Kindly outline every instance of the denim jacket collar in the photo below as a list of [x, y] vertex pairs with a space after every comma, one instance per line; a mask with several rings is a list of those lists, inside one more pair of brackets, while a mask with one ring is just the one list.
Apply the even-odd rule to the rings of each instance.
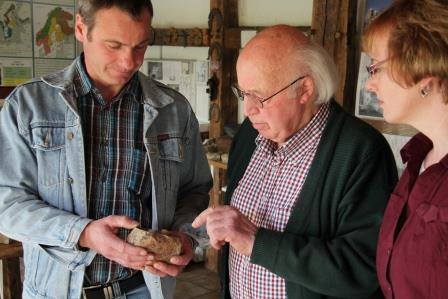
[[[76, 97], [78, 96], [75, 90], [73, 82], [76, 70], [76, 61], [82, 58], [78, 57], [72, 64], [59, 72], [42, 77], [42, 81], [49, 85], [59, 89], [67, 96], [66, 98], [72, 107], [76, 107]], [[157, 108], [162, 108], [174, 102], [173, 98], [162, 90], [157, 86], [159, 83], [154, 81], [144, 74], [138, 71], [138, 76], [141, 86], [143, 94], [143, 99], [144, 103]]]

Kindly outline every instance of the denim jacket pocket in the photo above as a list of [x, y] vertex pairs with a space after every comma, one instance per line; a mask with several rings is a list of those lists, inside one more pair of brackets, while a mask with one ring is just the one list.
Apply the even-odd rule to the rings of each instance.
[[182, 138], [175, 135], [166, 134], [162, 134], [157, 137], [158, 143], [158, 147], [161, 159], [174, 161], [181, 162], [183, 161], [183, 147]]
[[65, 125], [61, 123], [56, 124], [41, 126], [40, 125], [32, 126], [31, 131], [31, 146], [35, 151], [38, 168], [38, 181], [40, 186], [44, 186], [46, 187], [56, 185], [62, 183], [63, 179], [63, 170], [65, 167], [65, 162], [63, 158], [65, 155]]
[[160, 166], [161, 176], [163, 179], [163, 187], [168, 190], [172, 190], [177, 191], [179, 186], [180, 168], [180, 164], [183, 163], [184, 158], [183, 155], [184, 146], [182, 137], [175, 134], [162, 134], [157, 137], [157, 141], [160, 160]]
[[[24, 257], [26, 266], [25, 271], [25, 275], [24, 288], [35, 295], [35, 297], [44, 298], [67, 298], [68, 286], [70, 283], [70, 271], [53, 259], [42, 250], [35, 246], [27, 246], [27, 250], [24, 251]], [[52, 283], [57, 281], [57, 284]]]

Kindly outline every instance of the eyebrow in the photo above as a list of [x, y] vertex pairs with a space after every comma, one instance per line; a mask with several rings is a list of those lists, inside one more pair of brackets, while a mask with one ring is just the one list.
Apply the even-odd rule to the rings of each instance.
[[[130, 46], [126, 44], [116, 40], [103, 40], [106, 42], [120, 44], [118, 45]], [[149, 43], [150, 39], [151, 38], [147, 38], [136, 45], [132, 47], [139, 46], [140, 46], [146, 43]]]
[[235, 84], [237, 88], [244, 92], [244, 93], [253, 95], [254, 96], [261, 97], [257, 95], [258, 92], [258, 95], [260, 91], [256, 90], [246, 90], [242, 89], [240, 85], [238, 83], [236, 84]]

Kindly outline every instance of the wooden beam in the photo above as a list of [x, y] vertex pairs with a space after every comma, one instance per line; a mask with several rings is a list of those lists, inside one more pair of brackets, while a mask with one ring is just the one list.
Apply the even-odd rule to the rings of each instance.
[[384, 120], [380, 120], [368, 119], [362, 118], [362, 120], [371, 125], [381, 132], [386, 134], [399, 135], [412, 137], [419, 132], [414, 128], [408, 125], [400, 124], [389, 124], [385, 121]]
[[15, 242], [14, 242], [10, 244], [0, 244], [0, 259], [6, 259], [11, 258], [18, 257], [22, 256], [23, 252], [21, 243]]
[[199, 47], [209, 47], [209, 36], [208, 29], [200, 28], [190, 28], [186, 29], [172, 28], [153, 28], [152, 32], [152, 36], [151, 45], [178, 46], [188, 47], [192, 46]]
[[22, 290], [22, 285], [20, 275], [20, 264], [19, 257], [23, 255], [21, 243], [15, 242], [8, 244], [0, 244], [0, 258], [2, 262], [2, 266], [0, 271], [2, 271], [3, 281], [3, 299], [17, 299], [21, 298]]
[[350, 11], [354, 9], [352, 0], [314, 0], [313, 5], [313, 14], [311, 30], [311, 35], [313, 40], [324, 47], [334, 59], [338, 67], [340, 80], [340, 84], [335, 96], [337, 101], [341, 104], [343, 104], [344, 98], [344, 90], [346, 82], [347, 72], [348, 50], [348, 26]]
[[[238, 104], [231, 92], [231, 84], [236, 81], [235, 65], [238, 53], [239, 45], [237, 46], [239, 39], [235, 30], [230, 29], [238, 27], [238, 0], [210, 0], [209, 26], [210, 40], [210, 48], [209, 55], [211, 72], [210, 77], [215, 79], [216, 85], [216, 92], [215, 97], [211, 99], [210, 108], [210, 138], [216, 138], [223, 135], [223, 128], [225, 124], [237, 123], [237, 114]], [[226, 44], [226, 40], [235, 47], [236, 48], [228, 48]], [[229, 37], [225, 36], [229, 33]]]
[[3, 277], [3, 299], [17, 299], [22, 298], [21, 293], [22, 295], [22, 284], [20, 276], [20, 265], [19, 258], [12, 258], [8, 259], [2, 259]]
[[13, 87], [0, 87], [0, 97], [1, 99], [5, 99], [12, 91], [15, 88]]

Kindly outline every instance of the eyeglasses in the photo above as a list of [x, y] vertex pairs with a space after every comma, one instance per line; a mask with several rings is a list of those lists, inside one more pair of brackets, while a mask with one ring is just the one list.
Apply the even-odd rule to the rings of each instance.
[[245, 97], [252, 101], [256, 104], [258, 108], [263, 108], [263, 103], [277, 95], [285, 90], [291, 86], [298, 81], [308, 76], [306, 75], [299, 77], [283, 88], [271, 95], [271, 96], [264, 98], [259, 97], [253, 94], [248, 93], [242, 90], [238, 87], [234, 85], [231, 87], [233, 92], [237, 98], [239, 100], [243, 102]]
[[388, 58], [386, 59], [378, 62], [377, 62], [367, 66], [366, 67], [368, 73], [370, 78], [374, 77], [381, 69], [378, 67], [382, 65], [390, 59]]

